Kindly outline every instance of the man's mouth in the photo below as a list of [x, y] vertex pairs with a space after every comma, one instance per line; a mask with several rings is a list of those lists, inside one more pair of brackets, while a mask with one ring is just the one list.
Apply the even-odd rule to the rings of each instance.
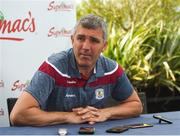
[[91, 55], [84, 54], [80, 54], [80, 58], [82, 59], [89, 60], [91, 59]]
[[91, 55], [83, 53], [81, 53], [80, 56], [85, 57], [91, 57]]

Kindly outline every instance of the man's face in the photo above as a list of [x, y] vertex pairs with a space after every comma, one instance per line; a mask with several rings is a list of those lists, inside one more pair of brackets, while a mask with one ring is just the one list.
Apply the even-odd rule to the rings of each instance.
[[76, 31], [74, 35], [71, 37], [74, 51], [75, 56], [78, 67], [82, 67], [93, 68], [96, 63], [97, 60], [101, 52], [106, 48], [107, 44], [103, 39], [103, 33], [102, 29], [99, 28], [95, 29], [91, 29], [83, 28], [82, 26], [78, 26]]

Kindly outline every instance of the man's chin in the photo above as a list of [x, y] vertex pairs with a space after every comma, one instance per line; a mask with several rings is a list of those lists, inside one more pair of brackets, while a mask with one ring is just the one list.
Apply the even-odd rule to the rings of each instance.
[[85, 68], [91, 66], [87, 64], [80, 64], [79, 67], [84, 67]]
[[82, 67], [87, 68], [92, 66], [88, 63], [79, 63], [78, 66], [80, 67]]

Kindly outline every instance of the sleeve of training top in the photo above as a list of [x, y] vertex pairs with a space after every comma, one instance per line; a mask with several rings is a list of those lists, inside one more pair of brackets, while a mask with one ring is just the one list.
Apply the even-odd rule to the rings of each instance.
[[[116, 82], [115, 86], [112, 92], [112, 96], [115, 100], [120, 101], [122, 101], [126, 99], [131, 95], [133, 91], [133, 87], [128, 78], [125, 72], [123, 71], [124, 72], [120, 75], [119, 76], [119, 77]], [[120, 69], [121, 69], [121, 67], [117, 68]]]
[[50, 94], [54, 87], [55, 83], [53, 77], [46, 73], [50, 73], [48, 72], [51, 71], [52, 67], [45, 62], [40, 66], [39, 70], [38, 70], [34, 75], [30, 83], [26, 89], [24, 90], [26, 91], [32, 95], [38, 102], [40, 106], [42, 109], [46, 109], [46, 102]]

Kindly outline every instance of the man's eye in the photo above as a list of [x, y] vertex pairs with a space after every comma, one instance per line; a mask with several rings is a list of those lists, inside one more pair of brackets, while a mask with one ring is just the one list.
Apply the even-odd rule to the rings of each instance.
[[96, 38], [92, 37], [91, 36], [90, 41], [93, 43], [100, 43], [100, 40]]
[[85, 39], [85, 37], [78, 36], [77, 39], [77, 40], [82, 41], [86, 40]]

